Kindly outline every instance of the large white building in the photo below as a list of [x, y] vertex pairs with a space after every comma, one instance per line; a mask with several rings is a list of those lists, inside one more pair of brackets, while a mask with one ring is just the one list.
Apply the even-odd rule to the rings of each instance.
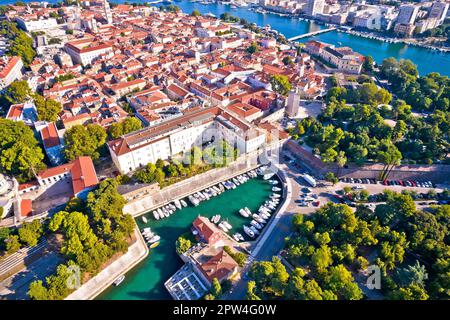
[[102, 55], [113, 51], [112, 44], [111, 42], [100, 42], [89, 38], [82, 39], [73, 41], [65, 43], [65, 48], [66, 52], [70, 55], [74, 63], [77, 64], [88, 65], [92, 63], [92, 61]]
[[114, 163], [120, 172], [126, 174], [142, 167], [149, 163], [154, 163], [159, 159], [166, 160], [175, 155], [189, 151], [194, 146], [201, 146], [205, 143], [224, 139], [239, 150], [241, 154], [254, 151], [263, 146], [266, 140], [266, 136], [264, 132], [245, 121], [233, 115], [218, 106], [208, 108], [201, 108], [191, 111], [180, 117], [128, 134], [107, 144]]
[[0, 58], [0, 92], [7, 87], [13, 82], [22, 78], [23, 74], [22, 75], [23, 63], [20, 57], [16, 56], [11, 57], [5, 55]]
[[429, 18], [435, 18], [440, 22], [444, 21], [448, 13], [450, 4], [447, 2], [434, 2], [430, 10]]
[[400, 24], [406, 24], [404, 25], [410, 24], [414, 24], [415, 21], [417, 17], [419, 10], [420, 7], [415, 5], [401, 5], [399, 13], [397, 19], [397, 23]]
[[16, 21], [20, 27], [28, 32], [41, 30], [55, 28], [58, 24], [56, 19], [54, 18], [42, 19], [31, 20], [33, 19], [27, 19], [20, 17], [16, 17]]
[[315, 16], [324, 12], [325, 1], [323, 0], [308, 0], [305, 11], [308, 16]]

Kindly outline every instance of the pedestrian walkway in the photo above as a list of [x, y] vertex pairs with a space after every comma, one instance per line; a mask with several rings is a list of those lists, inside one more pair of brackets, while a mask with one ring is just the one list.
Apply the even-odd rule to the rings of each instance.
[[47, 244], [47, 240], [43, 240], [35, 246], [22, 248], [18, 251], [14, 253], [7, 256], [7, 257], [0, 261], [0, 274], [2, 277], [9, 274], [14, 271], [14, 269], [24, 264], [29, 260], [36, 256], [37, 254], [41, 254], [45, 248]]

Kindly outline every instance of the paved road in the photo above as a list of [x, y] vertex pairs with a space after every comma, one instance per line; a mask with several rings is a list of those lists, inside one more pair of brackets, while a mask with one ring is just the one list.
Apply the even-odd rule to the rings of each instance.
[[27, 293], [31, 282], [35, 280], [42, 280], [49, 275], [53, 274], [58, 264], [62, 262], [61, 256], [54, 252], [50, 252], [26, 267], [19, 272], [1, 282], [0, 283], [0, 299], [19, 300], [29, 299]]
[[[298, 191], [307, 185], [301, 182], [303, 181], [298, 178], [299, 172], [288, 167], [286, 163], [281, 163], [280, 167], [286, 175], [286, 177], [289, 181], [291, 189], [291, 197], [288, 199], [289, 203], [285, 211], [281, 213], [276, 225], [274, 229], [268, 234], [263, 246], [261, 248], [257, 253], [254, 260], [248, 262], [242, 273], [243, 274], [247, 272], [249, 267], [253, 261], [261, 261], [270, 260], [275, 256], [283, 249], [285, 242], [285, 238], [292, 233], [291, 224], [293, 214], [301, 212], [304, 213], [314, 209], [310, 208], [299, 208], [295, 201], [297, 199]], [[247, 280], [241, 279], [236, 284], [231, 293], [223, 297], [223, 299], [230, 300], [241, 300], [245, 299], [247, 284]]]

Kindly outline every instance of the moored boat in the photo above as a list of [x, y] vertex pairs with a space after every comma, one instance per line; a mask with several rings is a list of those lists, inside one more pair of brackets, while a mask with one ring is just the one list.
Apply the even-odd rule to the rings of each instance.
[[251, 225], [258, 229], [262, 229], [262, 225], [255, 221], [256, 220], [251, 220], [250, 223]]
[[255, 236], [255, 234], [248, 226], [244, 225], [243, 227], [244, 231], [249, 237], [254, 238]]
[[260, 233], [254, 226], [250, 226], [250, 230], [253, 231], [253, 232], [255, 235], [259, 235]]
[[177, 209], [181, 209], [182, 207], [180, 200], [176, 200], [175, 199], [174, 204]]
[[144, 224], [147, 224], [148, 221], [146, 217], [144, 216], [142, 216], [142, 220]]
[[125, 279], [125, 275], [121, 275], [113, 281], [113, 285], [116, 286], [120, 285], [124, 280]]
[[249, 216], [249, 215], [244, 209], [240, 209], [239, 212], [240, 215], [246, 218], [250, 217]]

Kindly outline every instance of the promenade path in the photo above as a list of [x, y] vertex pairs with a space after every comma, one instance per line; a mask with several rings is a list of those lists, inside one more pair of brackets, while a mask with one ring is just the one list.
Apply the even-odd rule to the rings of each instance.
[[148, 255], [149, 250], [140, 233], [136, 227], [135, 231], [135, 235], [138, 240], [129, 247], [127, 253], [120, 257], [87, 282], [82, 285], [81, 287], [65, 298], [65, 300], [92, 300], [109, 286], [111, 285], [114, 280], [131, 269], [141, 261]]

